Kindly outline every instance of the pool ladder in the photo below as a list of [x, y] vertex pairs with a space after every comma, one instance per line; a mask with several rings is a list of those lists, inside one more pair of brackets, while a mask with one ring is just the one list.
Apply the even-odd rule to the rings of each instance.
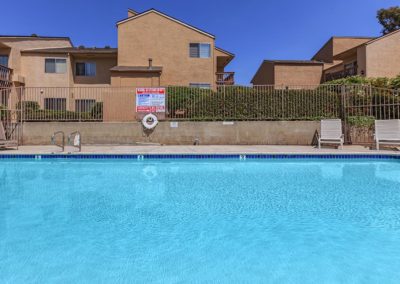
[[[51, 143], [56, 146], [61, 148], [61, 152], [64, 152], [65, 148], [65, 133], [62, 131], [58, 131], [54, 133], [51, 138]], [[79, 131], [75, 131], [68, 135], [68, 145], [73, 147], [78, 148], [78, 151], [81, 152], [82, 144], [81, 139], [81, 135]], [[61, 144], [57, 144], [56, 139], [56, 138], [59, 134], [62, 137]]]

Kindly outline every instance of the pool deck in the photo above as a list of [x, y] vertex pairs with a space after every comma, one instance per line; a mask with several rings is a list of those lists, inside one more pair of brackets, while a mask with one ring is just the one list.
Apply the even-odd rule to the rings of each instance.
[[[122, 146], [108, 145], [101, 145], [97, 146], [82, 146], [82, 150], [81, 154], [383, 154], [400, 155], [400, 150], [397, 148], [387, 148], [381, 151], [371, 150], [370, 148], [362, 146], [345, 146], [343, 150], [325, 147], [327, 148], [318, 149], [312, 146], [301, 146], [295, 145], [291, 146], [257, 145], [208, 145], [194, 146], [182, 145], [170, 146], [148, 145]], [[69, 146], [65, 147], [65, 151], [61, 153], [61, 149], [55, 146], [20, 146], [18, 150], [8, 149], [10, 150], [0, 150], [0, 155], [5, 154], [58, 154], [77, 153], [77, 149]]]

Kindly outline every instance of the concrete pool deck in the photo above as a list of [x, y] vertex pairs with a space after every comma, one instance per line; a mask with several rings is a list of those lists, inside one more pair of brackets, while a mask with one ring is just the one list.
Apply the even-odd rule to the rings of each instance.
[[[320, 149], [310, 146], [295, 146], [253, 145], [204, 145], [196, 146], [182, 145], [172, 146], [150, 145], [135, 145], [129, 146], [103, 145], [95, 146], [95, 145], [82, 146], [82, 154], [170, 154], [391, 154], [400, 155], [400, 150], [397, 148], [387, 148], [380, 151], [372, 150], [368, 147], [360, 146], [344, 146], [343, 150], [328, 147]], [[69, 146], [65, 146], [65, 151], [62, 153], [60, 148], [55, 146], [20, 146], [18, 150], [11, 149], [7, 150], [0, 150], [0, 155], [5, 154], [42, 154], [77, 153], [77, 149]]]

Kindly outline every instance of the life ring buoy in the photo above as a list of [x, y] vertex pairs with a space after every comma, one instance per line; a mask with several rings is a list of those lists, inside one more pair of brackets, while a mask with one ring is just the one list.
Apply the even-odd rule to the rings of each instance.
[[150, 113], [150, 114], [145, 115], [142, 120], [142, 123], [145, 128], [150, 130], [151, 129], [155, 128], [157, 126], [158, 122], [157, 116], [154, 116], [156, 115]]

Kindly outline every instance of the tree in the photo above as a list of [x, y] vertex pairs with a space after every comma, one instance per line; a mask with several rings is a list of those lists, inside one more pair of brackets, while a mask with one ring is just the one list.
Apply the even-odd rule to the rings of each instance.
[[394, 6], [396, 7], [392, 7], [385, 9], [380, 9], [377, 13], [377, 18], [379, 22], [383, 27], [382, 34], [387, 34], [396, 30], [400, 29], [400, 7], [398, 6]]

